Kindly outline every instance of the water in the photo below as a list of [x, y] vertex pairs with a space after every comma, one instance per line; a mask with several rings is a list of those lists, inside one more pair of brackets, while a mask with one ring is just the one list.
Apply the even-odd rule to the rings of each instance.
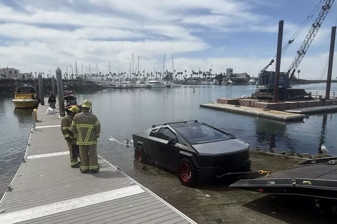
[[[118, 140], [131, 139], [133, 133], [149, 128], [153, 124], [157, 124], [170, 121], [197, 120], [208, 123], [231, 133], [249, 143], [252, 149], [258, 147], [262, 150], [268, 151], [275, 146], [279, 151], [317, 154], [320, 145], [325, 143], [330, 155], [337, 155], [336, 123], [337, 119], [337, 114], [333, 113], [308, 116], [302, 122], [287, 123], [274, 121], [255, 117], [200, 108], [199, 104], [215, 101], [216, 98], [250, 96], [255, 90], [255, 86], [183, 86], [178, 88], [166, 89], [105, 90], [100, 92], [85, 94], [77, 94], [79, 103], [86, 99], [93, 101], [93, 111], [99, 119], [102, 125], [102, 131], [98, 146], [99, 154], [114, 164], [118, 165], [123, 171], [128, 172], [134, 170], [133, 157], [133, 147], [128, 148], [108, 140], [111, 135]], [[15, 110], [10, 97], [0, 95], [0, 120], [1, 124], [0, 137], [0, 195], [4, 192], [22, 161], [28, 139], [31, 126], [31, 110]], [[324, 90], [325, 84], [314, 84], [297, 86], [299, 88]], [[333, 84], [330, 90], [337, 91], [337, 84]]]

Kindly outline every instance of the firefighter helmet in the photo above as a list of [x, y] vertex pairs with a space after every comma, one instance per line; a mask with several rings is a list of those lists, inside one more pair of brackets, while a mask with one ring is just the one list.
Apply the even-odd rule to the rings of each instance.
[[68, 110], [76, 114], [80, 111], [79, 107], [75, 106], [73, 106]]
[[92, 105], [92, 103], [88, 100], [84, 100], [82, 104], [82, 107], [85, 108], [89, 108], [90, 109]]

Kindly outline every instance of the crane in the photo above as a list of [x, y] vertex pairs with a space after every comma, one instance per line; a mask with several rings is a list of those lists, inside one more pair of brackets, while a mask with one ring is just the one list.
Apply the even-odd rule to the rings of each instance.
[[[281, 86], [280, 90], [281, 94], [279, 94], [281, 98], [286, 99], [295, 99], [302, 98], [307, 96], [304, 90], [300, 89], [290, 89], [290, 80], [293, 76], [296, 70], [300, 64], [315, 37], [323, 22], [331, 8], [335, 0], [325, 0], [318, 15], [311, 27], [300, 47], [297, 52], [297, 55], [294, 59], [286, 73], [284, 72], [281, 73], [279, 82]], [[267, 71], [267, 68], [274, 63], [276, 57], [274, 57], [267, 66], [262, 69], [260, 74], [258, 84], [259, 82], [260, 87], [254, 95], [256, 98], [265, 99], [269, 99], [273, 98], [273, 93], [275, 72], [271, 71]], [[287, 44], [283, 49], [289, 46], [295, 39], [290, 39]]]
[[318, 16], [315, 21], [312, 25], [311, 28], [307, 34], [305, 38], [297, 52], [297, 56], [295, 57], [288, 70], [288, 75], [290, 75], [290, 79], [292, 78], [295, 72], [302, 60], [311, 44], [322, 24], [333, 4], [335, 0], [325, 0], [325, 2], [321, 9], [321, 10]]

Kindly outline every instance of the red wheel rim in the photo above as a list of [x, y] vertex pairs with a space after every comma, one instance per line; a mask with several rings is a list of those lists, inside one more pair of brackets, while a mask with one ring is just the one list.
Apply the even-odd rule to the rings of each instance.
[[189, 164], [185, 162], [183, 163], [179, 166], [179, 175], [182, 181], [186, 183], [190, 182], [192, 173], [191, 170], [191, 168]]
[[136, 149], [135, 155], [135, 159], [138, 161], [141, 161], [142, 160], [142, 156], [141, 151], [142, 150]]

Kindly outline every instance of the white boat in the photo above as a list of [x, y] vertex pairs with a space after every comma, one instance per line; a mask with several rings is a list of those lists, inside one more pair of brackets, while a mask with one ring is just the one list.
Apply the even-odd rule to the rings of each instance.
[[232, 85], [233, 83], [234, 82], [230, 79], [229, 79], [225, 81], [224, 80], [223, 85], [227, 85], [225, 86], [229, 85]]
[[176, 83], [172, 82], [170, 86], [171, 88], [180, 87], [181, 87], [181, 85]]
[[166, 84], [163, 82], [159, 80], [149, 80], [147, 83], [147, 87], [152, 88], [166, 88]]
[[171, 82], [169, 81], [165, 81], [164, 84], [167, 88], [171, 88]]
[[250, 79], [249, 82], [250, 85], [255, 85], [257, 81], [256, 79]]

